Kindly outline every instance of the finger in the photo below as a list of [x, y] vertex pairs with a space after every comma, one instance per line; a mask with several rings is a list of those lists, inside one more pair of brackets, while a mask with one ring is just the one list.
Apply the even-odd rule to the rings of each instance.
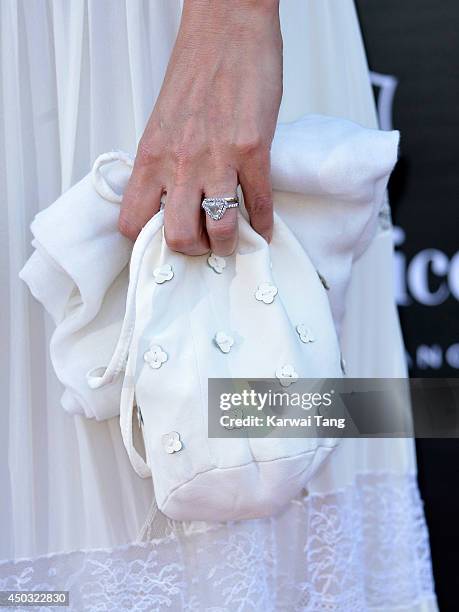
[[210, 245], [212, 252], [221, 256], [228, 256], [236, 249], [238, 235], [237, 212], [235, 208], [227, 209], [222, 218], [217, 221], [212, 219], [206, 214], [206, 224]]
[[144, 167], [134, 164], [134, 168], [131, 176], [124, 193], [118, 223], [118, 228], [121, 233], [132, 240], [135, 240], [143, 227], [160, 209], [161, 198], [163, 191], [163, 187], [159, 182], [152, 169]]
[[245, 161], [239, 172], [239, 179], [244, 197], [244, 202], [249, 215], [252, 227], [269, 243], [272, 239], [273, 223], [273, 203], [272, 188], [270, 174], [270, 156], [269, 150], [261, 154], [258, 154]]
[[[227, 256], [231, 254], [236, 247], [238, 234], [237, 227], [237, 208], [229, 208], [224, 213], [223, 217], [216, 221], [206, 214], [205, 216], [207, 232], [209, 239], [211, 249], [216, 255]], [[237, 176], [235, 171], [233, 175], [224, 181], [219, 181], [214, 184], [205, 185], [205, 197], [234, 197], [237, 193]]]
[[166, 242], [172, 250], [189, 255], [201, 255], [209, 252], [209, 244], [201, 213], [201, 189], [197, 188], [193, 189], [188, 186], [176, 186], [168, 189], [168, 194], [164, 209], [164, 229]]

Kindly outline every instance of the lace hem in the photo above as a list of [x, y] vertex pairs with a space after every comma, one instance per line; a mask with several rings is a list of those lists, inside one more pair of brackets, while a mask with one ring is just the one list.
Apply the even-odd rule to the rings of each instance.
[[107, 550], [77, 551], [0, 564], [0, 590], [70, 590], [70, 610], [95, 612], [180, 610], [221, 612], [252, 611], [358, 612], [374, 608], [418, 610], [423, 603], [431, 603], [425, 609], [436, 610], [427, 531], [422, 504], [414, 475], [380, 474], [358, 474], [353, 485], [341, 490], [322, 495], [314, 494], [292, 502], [283, 513], [273, 518], [209, 526], [200, 522], [183, 525], [165, 538], [146, 543], [136, 543]]

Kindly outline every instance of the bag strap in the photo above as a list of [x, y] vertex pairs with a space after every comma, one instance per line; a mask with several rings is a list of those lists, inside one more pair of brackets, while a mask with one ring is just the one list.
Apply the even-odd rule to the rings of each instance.
[[135, 402], [135, 388], [134, 377], [127, 373], [125, 378], [121, 395], [120, 410], [120, 427], [123, 440], [130, 461], [136, 473], [142, 478], [147, 478], [151, 476], [151, 469], [143, 458], [138, 452], [134, 445], [133, 430], [132, 424]]
[[[131, 257], [129, 271], [129, 282], [127, 294], [125, 314], [120, 333], [114, 352], [107, 367], [90, 370], [86, 376], [88, 385], [92, 389], [102, 388], [114, 381], [125, 368], [127, 363], [135, 326], [136, 306], [136, 298], [141, 266], [146, 250], [152, 239], [163, 226], [163, 214], [162, 209], [145, 225], [134, 244]], [[152, 474], [150, 469], [134, 447], [133, 439], [132, 422], [135, 401], [134, 392], [134, 377], [127, 371], [121, 395], [120, 412], [120, 423], [122, 436], [128, 455], [135, 470], [141, 477], [148, 477]], [[103, 198], [112, 202], [121, 202], [122, 196], [113, 191], [100, 171], [104, 164], [116, 161], [120, 161], [132, 167], [132, 158], [121, 152], [113, 152], [101, 155], [95, 162], [92, 172], [93, 185], [98, 194]]]
[[[161, 228], [163, 224], [163, 212], [159, 211], [143, 228], [134, 244], [131, 256], [129, 271], [129, 282], [127, 294], [125, 314], [119, 338], [114, 352], [107, 367], [101, 373], [101, 368], [97, 368], [88, 372], [86, 378], [90, 388], [97, 389], [113, 382], [125, 366], [134, 328], [135, 320], [136, 295], [141, 265], [145, 252], [152, 238]], [[132, 160], [127, 154], [120, 152], [110, 152], [98, 157], [93, 167], [92, 176], [94, 188], [101, 197], [111, 202], [121, 202], [122, 196], [114, 192], [100, 171], [102, 165], [115, 161], [121, 161], [132, 167]]]
[[128, 154], [121, 151], [112, 151], [99, 156], [94, 163], [91, 174], [94, 188], [101, 197], [106, 200], [115, 203], [121, 203], [123, 195], [114, 191], [105, 178], [101, 171], [102, 166], [112, 162], [122, 162], [130, 168], [132, 169], [134, 164], [133, 158]]

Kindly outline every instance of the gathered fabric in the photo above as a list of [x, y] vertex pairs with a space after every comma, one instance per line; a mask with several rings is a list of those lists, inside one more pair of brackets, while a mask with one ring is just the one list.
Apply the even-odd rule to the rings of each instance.
[[[121, 371], [111, 372], [110, 386], [96, 390], [87, 385], [86, 373], [108, 365], [117, 342], [125, 315], [128, 280], [127, 267], [132, 253], [132, 243], [118, 232], [117, 223], [120, 201], [132, 168], [132, 159], [126, 153], [109, 153], [98, 158], [91, 172], [47, 209], [38, 214], [31, 226], [35, 250], [20, 275], [54, 319], [56, 326], [51, 342], [51, 360], [65, 391], [61, 401], [65, 410], [101, 420], [118, 414], [122, 379], [112, 380]], [[307, 287], [307, 271], [310, 261], [326, 285], [333, 321], [339, 335], [352, 265], [365, 251], [375, 234], [389, 176], [397, 157], [398, 133], [365, 128], [347, 120], [316, 115], [311, 115], [277, 128], [272, 147], [272, 177], [275, 206], [275, 238], [271, 247], [265, 249], [267, 261], [277, 262], [278, 275], [287, 286], [296, 286], [297, 279]], [[319, 375], [315, 368], [302, 370], [302, 377]], [[278, 262], [282, 248], [288, 248], [291, 243], [294, 251], [283, 255], [282, 263]], [[259, 284], [268, 281], [272, 272], [260, 273]], [[257, 370], [256, 376], [274, 376], [274, 372]], [[257, 264], [257, 256], [251, 254], [248, 270]], [[321, 359], [322, 376], [327, 376], [326, 360]], [[312, 298], [312, 305], [326, 312], [329, 306], [323, 307]], [[124, 366], [125, 358], [117, 351], [115, 359]], [[239, 281], [237, 297], [242, 297], [244, 290]], [[292, 296], [291, 303], [300, 302], [299, 294]], [[247, 222], [241, 215], [240, 222], [243, 231]], [[248, 244], [242, 244], [241, 251], [250, 251]], [[145, 241], [144, 232], [137, 241]], [[283, 238], [275, 239], [280, 231]], [[244, 375], [256, 375], [247, 371]]]

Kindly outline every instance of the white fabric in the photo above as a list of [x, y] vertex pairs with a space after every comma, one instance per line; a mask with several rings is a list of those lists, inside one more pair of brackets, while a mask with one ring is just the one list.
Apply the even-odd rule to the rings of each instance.
[[[57, 554], [8, 565], [4, 574], [0, 563], [0, 589], [26, 589], [32, 584], [48, 589], [71, 589], [71, 610], [162, 612], [166, 610], [202, 612], [203, 609], [232, 611], [289, 612], [357, 612], [396, 610], [400, 612], [433, 612], [437, 609], [431, 591], [429, 545], [415, 477], [372, 472], [355, 476], [356, 483], [327, 494], [314, 494], [293, 502], [276, 520], [248, 521], [210, 526], [199, 523], [183, 523], [167, 537], [153, 543], [129, 545], [112, 549], [77, 550], [67, 554]], [[374, 527], [374, 516], [379, 518], [378, 529]], [[397, 527], [394, 547], [394, 523]]]
[[[134, 540], [151, 503], [151, 482], [135, 477], [123, 447], [117, 418], [100, 423], [64, 413], [59, 403], [63, 391], [52, 370], [46, 348], [54, 326], [17, 277], [30, 253], [28, 225], [36, 214], [82, 177], [98, 155], [117, 146], [133, 153], [160, 87], [179, 19], [180, 3], [173, 0], [51, 0], [47, 1], [3, 0], [0, 4], [0, 182], [3, 188], [5, 213], [0, 218], [2, 313], [0, 320], [4, 364], [0, 371], [4, 400], [0, 416], [0, 480], [3, 492], [0, 507], [0, 556], [6, 559], [26, 557], [19, 565], [8, 561], [0, 566], [0, 578], [12, 587], [65, 584], [75, 592], [75, 610], [121, 610], [131, 602], [146, 610], [160, 609], [175, 592], [170, 609], [220, 607], [229, 609], [326, 610], [435, 610], [426, 527], [416, 486], [413, 443], [405, 440], [344, 440], [329, 463], [311, 481], [297, 521], [294, 504], [278, 519], [260, 519], [203, 532], [193, 523], [194, 538], [174, 536], [153, 545], [118, 547]], [[279, 119], [285, 123], [312, 112], [348, 118], [368, 127], [376, 127], [376, 116], [360, 34], [352, 0], [280, 2], [284, 43], [284, 95]], [[350, 376], [403, 376], [406, 372], [392, 289], [392, 235], [387, 229], [380, 232], [353, 267], [341, 337]], [[140, 586], [157, 599], [139, 598]], [[271, 576], [286, 576], [292, 588], [282, 588], [283, 580]], [[36, 556], [60, 551], [57, 555], [36, 560]], [[348, 601], [351, 589], [359, 598]], [[105, 553], [90, 552], [104, 547]]]
[[[133, 466], [141, 477], [152, 475], [157, 506], [165, 515], [176, 520], [228, 521], [268, 516], [276, 513], [301, 491], [339, 441], [331, 438], [250, 438], [208, 439], [208, 378], [280, 377], [285, 367], [293, 368], [296, 376], [341, 378], [340, 352], [326, 293], [310, 260], [280, 219], [276, 219], [271, 246], [255, 232], [243, 217], [239, 217], [239, 243], [233, 256], [225, 258], [226, 268], [217, 275], [207, 264], [207, 256], [189, 257], [169, 250], [163, 237], [163, 214], [162, 210], [144, 227], [133, 248], [126, 313], [117, 353], [97, 383], [110, 385], [128, 353], [120, 406], [122, 436]], [[147, 465], [133, 446], [132, 428], [134, 402], [141, 409]], [[301, 341], [295, 329], [307, 312], [307, 323], [319, 338], [309, 346]], [[279, 293], [275, 296], [267, 292], [268, 304], [254, 298], [261, 283], [267, 283]], [[299, 287], [285, 271], [292, 261], [302, 270], [303, 282]], [[219, 331], [234, 343], [221, 352], [214, 339]], [[153, 272], [166, 266], [168, 280], [157, 284]], [[151, 367], [147, 357], [154, 348], [162, 358]], [[178, 445], [165, 452], [164, 439], [169, 440], [172, 431]], [[288, 385], [292, 379], [281, 378], [281, 384]]]
[[[86, 372], [108, 363], [119, 334], [124, 313], [127, 285], [126, 270], [133, 245], [117, 231], [118, 205], [132, 168], [132, 162], [127, 154], [109, 154], [100, 158], [104, 162], [119, 159], [121, 163], [109, 165], [109, 175], [104, 178], [97, 162], [92, 172], [47, 209], [38, 214], [32, 224], [35, 251], [21, 272], [21, 277], [54, 318], [57, 328], [51, 340], [51, 358], [58, 377], [66, 389], [61, 402], [66, 410], [102, 420], [119, 414], [120, 380], [97, 394], [86, 385]], [[363, 128], [350, 121], [314, 115], [277, 127], [272, 150], [272, 179], [276, 210], [296, 235], [314, 264], [328, 284], [330, 303], [336, 327], [340, 328], [353, 261], [359, 257], [374, 236], [388, 178], [396, 160], [399, 133]], [[283, 275], [293, 284], [298, 274], [298, 266], [286, 260]], [[95, 179], [98, 192], [93, 188]]]
[[[341, 376], [341, 354], [327, 294], [313, 264], [318, 265], [335, 291], [330, 292], [338, 324], [342, 315], [352, 263], [373, 237], [388, 178], [396, 160], [398, 134], [362, 128], [348, 121], [314, 115], [277, 128], [272, 154], [273, 186], [308, 197], [308, 206], [284, 193], [282, 213], [288, 216], [292, 227], [309, 228], [302, 247], [275, 212], [272, 243], [268, 245], [239, 214], [239, 240], [235, 255], [221, 260], [226, 267], [217, 274], [207, 264], [208, 256], [187, 257], [169, 250], [163, 237], [163, 214], [162, 210], [144, 227], [132, 250], [128, 292], [116, 278], [126, 265], [126, 240], [117, 234], [115, 203], [120, 201], [133, 164], [126, 154], [104, 154], [97, 160], [91, 173], [39, 216], [32, 225], [37, 250], [21, 275], [53, 313], [56, 303], [63, 305], [51, 346], [52, 361], [66, 388], [65, 399], [84, 397], [86, 406], [102, 405], [96, 414], [100, 420], [118, 414], [119, 399], [115, 394], [127, 359], [121, 402], [121, 431], [133, 467], [142, 478], [153, 475], [156, 503], [165, 515], [176, 520], [238, 520], [273, 515], [299, 494], [338, 441], [327, 438], [230, 439], [213, 442], [207, 438], [207, 378], [274, 378], [282, 368], [292, 368], [295, 376], [311, 378], [337, 378]], [[142, 413], [148, 467], [133, 445], [132, 418], [136, 401]], [[165, 454], [161, 438], [178, 429], [186, 447], [177, 459]], [[154, 347], [168, 363], [138, 368], [141, 347]], [[212, 341], [218, 332], [229, 334], [234, 345], [224, 354]], [[121, 311], [127, 294], [124, 322], [107, 326], [106, 312]], [[255, 299], [257, 288], [268, 282], [276, 292], [267, 302]], [[302, 342], [295, 328], [304, 324], [315, 337], [315, 342]], [[57, 273], [68, 276], [66, 284], [49, 282], [57, 268]], [[167, 275], [157, 284], [153, 272], [166, 267]], [[102, 353], [114, 352], [109, 362], [97, 362]], [[117, 291], [106, 297], [107, 289], [115, 282]], [[110, 170], [102, 175], [102, 163], [110, 163]], [[102, 375], [88, 377], [87, 373], [102, 371]], [[208, 494], [218, 488], [220, 495]]]

